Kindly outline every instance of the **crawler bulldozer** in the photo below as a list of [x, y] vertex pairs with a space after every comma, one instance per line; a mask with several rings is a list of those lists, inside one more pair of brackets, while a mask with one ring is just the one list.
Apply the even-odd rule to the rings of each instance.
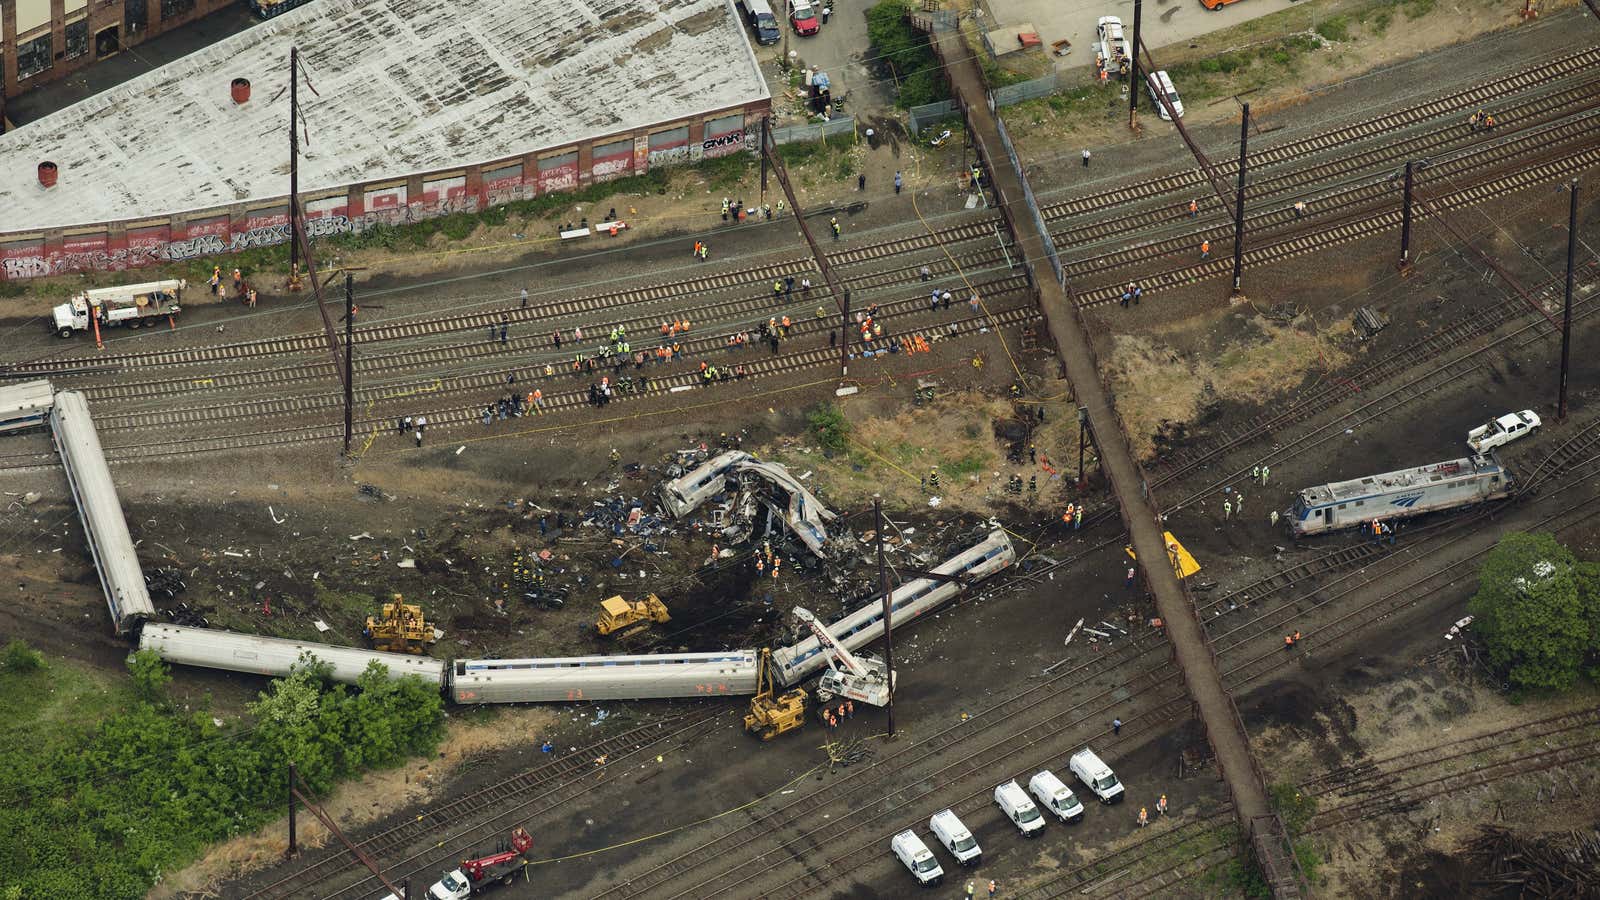
[[770, 649], [762, 648], [758, 669], [758, 691], [750, 702], [750, 711], [744, 718], [744, 726], [747, 731], [766, 741], [803, 725], [807, 693], [800, 687], [775, 697], [775, 687], [771, 674]]
[[594, 626], [601, 636], [614, 636], [619, 639], [635, 636], [649, 628], [652, 623], [666, 623], [671, 619], [666, 605], [652, 592], [644, 599], [630, 603], [618, 595], [602, 600], [602, 611]]
[[392, 602], [383, 604], [379, 617], [370, 616], [366, 619], [365, 634], [375, 650], [423, 655], [436, 640], [433, 628], [425, 620], [420, 606], [404, 604], [402, 595], [394, 594]]

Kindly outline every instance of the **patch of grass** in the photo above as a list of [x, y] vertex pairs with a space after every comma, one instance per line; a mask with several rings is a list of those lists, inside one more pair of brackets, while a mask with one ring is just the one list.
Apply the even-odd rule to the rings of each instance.
[[[94, 672], [77, 667], [63, 661], [46, 665], [41, 656], [39, 668], [15, 670], [8, 664], [0, 673], [0, 719], [8, 724], [0, 738], [0, 752], [15, 750], [41, 754], [75, 743], [80, 734], [131, 700], [130, 693]], [[13, 641], [32, 655], [38, 652], [19, 641]]]
[[1436, 0], [1404, 0], [1402, 7], [1408, 19], [1414, 20], [1422, 17], [1433, 11], [1436, 5]]
[[1319, 24], [1315, 29], [1317, 34], [1330, 41], [1337, 42], [1344, 42], [1349, 39], [1350, 21], [1346, 16], [1341, 15], [1328, 18]]
[[1386, 8], [1378, 11], [1370, 20], [1365, 23], [1367, 29], [1372, 37], [1383, 37], [1392, 21], [1392, 10]]
[[955, 459], [944, 461], [940, 466], [947, 474], [953, 477], [964, 477], [982, 472], [988, 467], [988, 459], [982, 454], [975, 451]]
[[841, 451], [845, 449], [851, 429], [851, 424], [838, 407], [828, 402], [819, 406], [808, 414], [807, 421], [813, 435], [824, 449], [831, 451]]
[[746, 175], [755, 161], [754, 155], [747, 153], [733, 153], [722, 157], [701, 160], [694, 165], [694, 170], [704, 178], [709, 189], [717, 191], [733, 187]]

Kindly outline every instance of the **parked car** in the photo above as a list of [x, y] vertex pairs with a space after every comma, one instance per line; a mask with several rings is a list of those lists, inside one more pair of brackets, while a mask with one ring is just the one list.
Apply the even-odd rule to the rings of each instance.
[[1539, 416], [1532, 410], [1524, 410], [1520, 412], [1503, 415], [1471, 430], [1466, 441], [1475, 452], [1482, 453], [1523, 437], [1540, 427], [1542, 422]]
[[756, 37], [756, 43], [760, 45], [769, 45], [777, 43], [781, 38], [778, 21], [774, 15], [768, 0], [739, 0], [738, 8]]
[[[1146, 76], [1147, 85], [1152, 101], [1160, 118], [1171, 122], [1174, 113], [1180, 119], [1184, 111], [1181, 99], [1166, 70], [1160, 70]], [[1170, 103], [1173, 112], [1168, 112], [1167, 107], [1160, 102], [1163, 94]]]
[[789, 0], [790, 21], [796, 33], [802, 36], [810, 36], [818, 34], [820, 30], [818, 15], [809, 0]]

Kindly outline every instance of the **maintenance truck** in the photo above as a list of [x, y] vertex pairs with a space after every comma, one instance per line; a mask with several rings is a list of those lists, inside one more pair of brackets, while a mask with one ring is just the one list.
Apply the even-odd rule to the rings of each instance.
[[67, 338], [80, 331], [95, 330], [96, 335], [101, 327], [125, 326], [131, 328], [157, 324], [163, 318], [170, 319], [179, 313], [182, 294], [187, 287], [185, 280], [166, 280], [115, 287], [88, 289], [72, 296], [68, 302], [56, 306], [53, 311], [53, 329], [60, 338]]
[[503, 844], [497, 852], [483, 857], [462, 860], [460, 868], [446, 874], [428, 890], [428, 900], [461, 900], [482, 895], [492, 888], [509, 884], [520, 874], [526, 877], [526, 870], [530, 863], [523, 855], [534, 844], [531, 836], [521, 825], [511, 831], [509, 845]]
[[1525, 410], [1515, 413], [1507, 413], [1469, 431], [1467, 442], [1474, 452], [1480, 454], [1511, 442], [1527, 435], [1541, 426], [1542, 422], [1539, 416], [1532, 410]]

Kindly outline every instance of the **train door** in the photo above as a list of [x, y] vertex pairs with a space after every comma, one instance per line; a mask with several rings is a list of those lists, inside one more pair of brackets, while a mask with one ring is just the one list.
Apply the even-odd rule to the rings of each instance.
[[1321, 510], [1324, 527], [1332, 527], [1333, 523], [1333, 517], [1334, 509], [1331, 505]]

